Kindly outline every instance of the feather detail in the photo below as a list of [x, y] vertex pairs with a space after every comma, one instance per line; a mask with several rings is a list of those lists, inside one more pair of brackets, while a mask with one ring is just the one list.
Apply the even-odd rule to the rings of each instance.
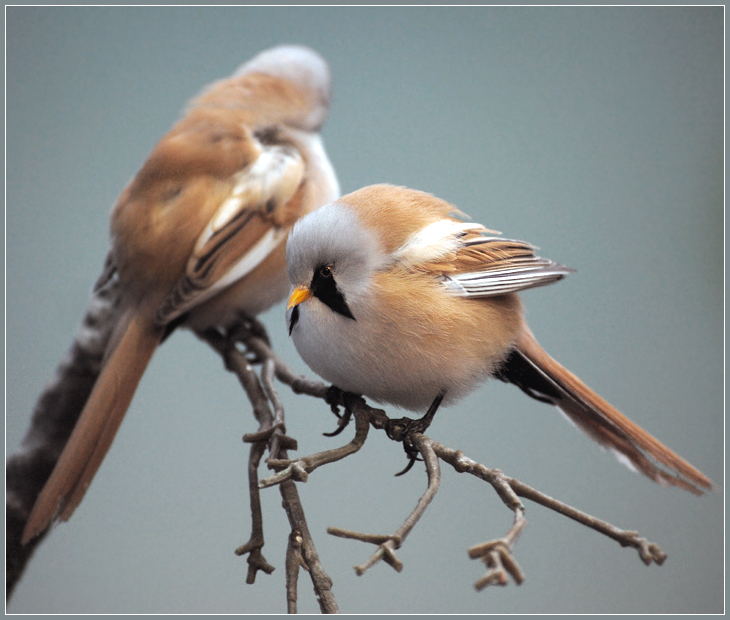
[[130, 403], [139, 382], [160, 340], [161, 331], [152, 327], [150, 320], [137, 313], [135, 308], [129, 310], [121, 317], [111, 341], [116, 343], [113, 351], [108, 355], [101, 372], [51, 475], [35, 503], [24, 530], [23, 544], [45, 530], [54, 518], [68, 520], [82, 499], [91, 481], [108, 451]]
[[480, 231], [488, 232], [483, 226], [473, 223], [465, 223], [448, 219], [441, 219], [428, 225], [412, 234], [404, 244], [393, 253], [393, 257], [403, 268], [410, 268], [428, 264], [437, 263], [445, 259], [454, 257], [458, 249], [464, 245], [463, 238], [470, 232]]
[[571, 270], [554, 262], [536, 257], [532, 264], [521, 266], [508, 266], [484, 272], [475, 272], [446, 276], [443, 281], [451, 291], [462, 296], [479, 298], [500, 295], [551, 284], [564, 278]]
[[531, 397], [557, 406], [577, 427], [602, 446], [612, 452], [623, 464], [661, 484], [679, 487], [698, 495], [713, 488], [713, 483], [702, 473], [621, 413], [548, 355], [539, 345], [526, 326], [518, 338], [515, 348], [505, 363], [495, 376], [503, 381], [515, 384]]
[[230, 196], [223, 202], [198, 238], [187, 264], [184, 276], [179, 279], [157, 312], [156, 323], [164, 325], [209, 298], [255, 269], [286, 236], [299, 214], [300, 201], [292, 200], [301, 184], [304, 174], [304, 163], [300, 154], [292, 148], [280, 146], [265, 147], [255, 162], [238, 174]]
[[394, 252], [393, 257], [398, 267], [429, 272], [439, 276], [450, 291], [457, 295], [477, 298], [501, 295], [556, 282], [572, 270], [535, 254], [536, 247], [522, 241], [491, 236], [495, 232], [474, 223], [464, 223], [442, 218], [411, 235], [405, 243]]

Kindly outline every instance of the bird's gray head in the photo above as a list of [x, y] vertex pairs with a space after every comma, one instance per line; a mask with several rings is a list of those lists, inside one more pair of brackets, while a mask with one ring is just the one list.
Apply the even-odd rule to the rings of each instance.
[[233, 76], [239, 76], [254, 72], [261, 73], [284, 79], [296, 85], [300, 89], [310, 93], [317, 104], [302, 124], [304, 129], [311, 130], [316, 130], [322, 125], [327, 116], [332, 94], [332, 78], [328, 64], [320, 54], [307, 47], [299, 45], [281, 45], [263, 51], [237, 69]]
[[383, 251], [374, 234], [360, 224], [351, 207], [335, 202], [324, 206], [309, 214], [296, 223], [287, 241], [287, 261], [289, 278], [294, 287], [307, 288], [324, 303], [340, 314], [356, 319], [350, 307], [352, 302], [360, 299], [367, 289], [372, 273], [384, 263]]

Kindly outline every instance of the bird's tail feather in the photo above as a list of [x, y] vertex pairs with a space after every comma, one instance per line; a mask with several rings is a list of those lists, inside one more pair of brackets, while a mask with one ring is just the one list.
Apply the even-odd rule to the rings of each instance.
[[138, 384], [160, 340], [161, 332], [133, 308], [128, 310], [121, 316], [110, 341], [110, 350], [106, 355], [100, 375], [93, 388], [70, 437], [52, 473], [36, 501], [23, 533], [24, 543], [44, 531], [53, 519], [67, 520], [81, 501], [86, 491], [108, 450], [128, 408]]
[[713, 488], [713, 483], [702, 473], [621, 413], [587, 386], [577, 377], [554, 360], [542, 349], [529, 330], [525, 327], [512, 352], [496, 376], [502, 380], [516, 385], [532, 397], [555, 405], [561, 409], [573, 423], [595, 441], [615, 454], [621, 462], [649, 477], [657, 483], [679, 487], [698, 495]]

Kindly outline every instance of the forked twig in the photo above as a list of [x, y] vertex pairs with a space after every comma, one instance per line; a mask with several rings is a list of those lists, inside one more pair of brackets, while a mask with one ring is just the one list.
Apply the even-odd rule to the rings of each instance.
[[329, 526], [327, 532], [332, 535], [379, 545], [376, 551], [366, 563], [354, 567], [357, 574], [362, 575], [371, 567], [382, 560], [391, 566], [398, 572], [402, 571], [403, 564], [397, 557], [395, 552], [402, 544], [410, 532], [419, 520], [438, 491], [440, 480], [440, 468], [438, 459], [427, 438], [419, 433], [415, 433], [411, 436], [414, 446], [422, 456], [426, 466], [428, 485], [426, 490], [420, 498], [415, 508], [400, 527], [392, 535], [377, 535], [360, 533]]
[[[246, 341], [253, 334], [265, 344], [260, 335], [265, 329], [256, 322], [254, 330], [239, 330], [235, 333], [224, 336], [214, 329], [198, 335], [222, 355], [227, 369], [236, 374], [252, 405], [255, 417], [260, 425], [256, 433], [243, 436], [245, 441], [251, 443], [248, 468], [249, 491], [252, 517], [252, 532], [249, 541], [236, 550], [237, 555], [248, 554], [249, 570], [246, 583], [253, 583], [258, 569], [270, 574], [274, 569], [264, 558], [261, 550], [264, 545], [263, 526], [258, 479], [258, 466], [267, 446], [271, 455], [286, 459], [286, 449], [295, 447], [296, 442], [284, 434], [284, 411], [273, 384], [275, 362], [269, 358], [259, 357], [255, 351], [256, 360], [262, 363], [261, 381], [249, 363], [248, 350], [241, 351], [235, 344]], [[308, 528], [297, 490], [293, 483], [284, 482], [280, 487], [284, 506], [290, 521], [291, 533], [286, 562], [287, 607], [290, 612], [296, 612], [298, 568], [304, 566], [309, 572], [322, 613], [338, 613], [338, 608], [331, 590], [332, 582], [321, 565]], [[301, 557], [304, 562], [294, 562], [294, 557]], [[296, 541], [296, 551], [292, 546], [292, 540]], [[270, 402], [276, 413], [272, 414]]]
[[367, 437], [370, 424], [368, 418], [356, 409], [354, 413], [356, 428], [356, 432], [351, 442], [341, 447], [325, 451], [295, 460], [279, 460], [269, 459], [269, 466], [274, 469], [279, 469], [278, 473], [268, 478], [262, 480], [259, 484], [260, 488], [270, 487], [290, 479], [301, 482], [306, 482], [309, 474], [320, 466], [340, 460], [358, 451], [364, 443]]
[[495, 489], [503, 501], [510, 509], [515, 510], [523, 506], [517, 496], [523, 497], [570, 518], [615, 540], [622, 546], [636, 548], [643, 562], [648, 565], [654, 563], [661, 565], [667, 556], [657, 545], [640, 536], [634, 531], [623, 530], [553, 498], [516, 479], [507, 476], [497, 469], [490, 469], [465, 456], [461, 451], [453, 450], [433, 441], [434, 449], [440, 458], [453, 466], [456, 471], [469, 473], [490, 483]]
[[490, 585], [497, 585], [504, 586], [508, 585], [507, 575], [512, 576], [518, 586], [525, 580], [524, 574], [512, 556], [512, 550], [518, 538], [527, 524], [524, 514], [524, 509], [516, 509], [514, 513], [514, 521], [513, 525], [506, 535], [502, 538], [477, 545], [469, 549], [468, 554], [471, 559], [481, 558], [488, 569], [487, 573], [473, 585], [478, 592]]

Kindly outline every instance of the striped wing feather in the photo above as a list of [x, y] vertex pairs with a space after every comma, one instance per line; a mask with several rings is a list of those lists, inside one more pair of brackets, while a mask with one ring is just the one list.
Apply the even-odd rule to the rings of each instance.
[[448, 253], [422, 264], [422, 268], [440, 274], [451, 291], [459, 295], [471, 297], [486, 297], [500, 295], [549, 284], [558, 281], [573, 270], [535, 254], [535, 247], [523, 241], [492, 236], [494, 232], [476, 224], [454, 226], [451, 239], [442, 240], [442, 247], [450, 247]]
[[188, 310], [208, 299], [227, 286], [253, 270], [286, 236], [299, 215], [298, 202], [293, 199], [304, 178], [304, 161], [295, 149], [279, 146], [267, 146], [254, 163], [237, 175], [231, 194], [220, 206], [198, 239], [188, 262], [185, 274], [176, 284], [156, 314], [156, 323], [165, 325]]

